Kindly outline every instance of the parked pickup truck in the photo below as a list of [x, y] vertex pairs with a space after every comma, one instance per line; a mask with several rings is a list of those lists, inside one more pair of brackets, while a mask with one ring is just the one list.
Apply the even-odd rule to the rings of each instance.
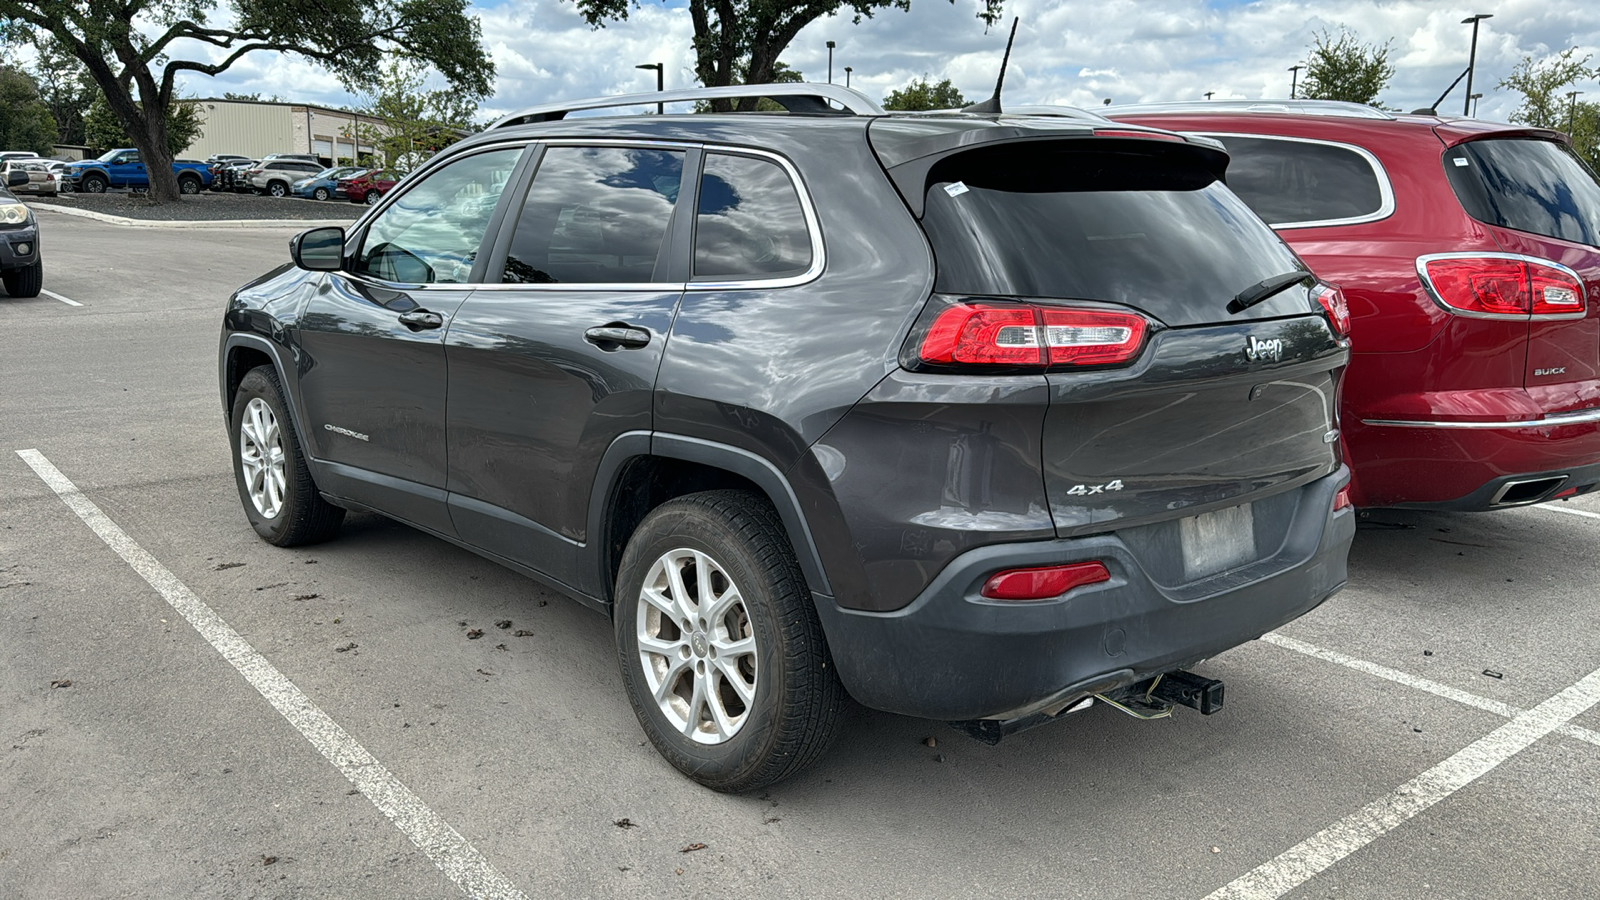
[[[119, 187], [141, 190], [149, 187], [149, 179], [138, 149], [125, 148], [112, 150], [95, 159], [72, 163], [65, 172], [65, 180], [75, 190], [90, 193], [104, 193], [108, 188]], [[205, 163], [179, 160], [173, 163], [173, 170], [177, 177], [181, 194], [198, 194], [211, 180], [212, 176]]]

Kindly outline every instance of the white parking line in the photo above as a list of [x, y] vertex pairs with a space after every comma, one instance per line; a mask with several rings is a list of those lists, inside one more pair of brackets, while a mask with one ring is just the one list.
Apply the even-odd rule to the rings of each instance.
[[434, 812], [190, 590], [175, 575], [129, 537], [39, 451], [30, 449], [16, 452], [61, 499], [81, 519], [205, 638], [220, 654], [330, 762], [432, 860], [437, 867], [471, 897], [526, 900], [525, 896], [463, 837]]
[[1600, 669], [1518, 716], [1391, 792], [1209, 895], [1205, 900], [1274, 900], [1446, 798], [1600, 702]]
[[1539, 504], [1527, 508], [1540, 511], [1560, 513], [1594, 519], [1600, 519], [1600, 513], [1554, 505]]
[[[1264, 642], [1343, 666], [1507, 718], [1512, 718], [1523, 713], [1523, 709], [1495, 700], [1483, 697], [1434, 681], [1334, 651], [1328, 650], [1276, 633], [1269, 633], [1261, 637]], [[1600, 746], [1600, 732], [1568, 723], [1555, 730], [1562, 735]]]
[[73, 307], [83, 307], [84, 304], [49, 290], [45, 289], [41, 289], [39, 293]]

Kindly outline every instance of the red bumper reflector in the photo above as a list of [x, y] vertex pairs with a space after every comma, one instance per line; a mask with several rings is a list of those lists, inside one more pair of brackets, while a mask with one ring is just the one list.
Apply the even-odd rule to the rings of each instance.
[[1047, 599], [1059, 596], [1077, 587], [1111, 580], [1109, 572], [1101, 562], [1092, 561], [1062, 566], [1006, 570], [989, 577], [980, 594], [989, 599], [1021, 601]]
[[1580, 488], [1574, 487], [1561, 491], [1554, 495], [1551, 499], [1562, 499], [1573, 496], [1579, 493]]
[[1347, 485], [1338, 490], [1335, 496], [1332, 509], [1336, 512], [1343, 509], [1349, 508], [1353, 505], [1350, 493], [1350, 487]]

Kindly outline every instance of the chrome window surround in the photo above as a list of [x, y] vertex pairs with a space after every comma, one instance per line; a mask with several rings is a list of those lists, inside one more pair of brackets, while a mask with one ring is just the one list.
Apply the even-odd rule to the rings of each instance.
[[[826, 261], [819, 220], [813, 203], [797, 170], [787, 158], [769, 151], [726, 145], [651, 140], [554, 138], [541, 140], [522, 138], [475, 147], [471, 152], [445, 160], [442, 165], [483, 152], [521, 146], [532, 147], [576, 146], [581, 147], [632, 147], [684, 151], [698, 149], [705, 153], [719, 153], [768, 159], [778, 164], [787, 174], [800, 202], [811, 243], [812, 259], [809, 269], [796, 275], [773, 278], [659, 283], [583, 283], [527, 284], [486, 283], [412, 284], [388, 282], [349, 272], [337, 273], [388, 289], [410, 292], [448, 291], [552, 291], [617, 292], [718, 291], [757, 288], [771, 289], [797, 286], [815, 280], [824, 270]], [[403, 192], [392, 189], [371, 212], [354, 223], [348, 233], [362, 229]], [[430, 165], [414, 174], [411, 185], [422, 182], [435, 166]], [[509, 214], [500, 227], [515, 227], [515, 219]]]
[[1600, 408], [1549, 414], [1539, 419], [1497, 422], [1471, 421], [1453, 422], [1447, 421], [1374, 419], [1363, 420], [1363, 424], [1372, 426], [1480, 430], [1505, 429], [1539, 429], [1600, 422]]
[[1359, 216], [1334, 219], [1314, 220], [1280, 223], [1268, 222], [1269, 226], [1275, 229], [1288, 229], [1345, 226], [1380, 221], [1393, 215], [1396, 207], [1392, 185], [1384, 168], [1374, 154], [1362, 147], [1348, 143], [1317, 139], [1253, 133], [1211, 132], [1193, 132], [1203, 136], [1219, 139], [1232, 137], [1246, 139], [1270, 140], [1327, 146], [1354, 153], [1368, 163], [1376, 178], [1380, 195], [1380, 206], [1375, 212]]
[[[1582, 277], [1573, 269], [1555, 261], [1521, 254], [1493, 251], [1479, 252], [1452, 252], [1423, 255], [1417, 258], [1415, 266], [1420, 279], [1430, 297], [1440, 308], [1452, 314], [1470, 318], [1505, 321], [1559, 321], [1583, 319], [1587, 314], [1587, 286]], [[1426, 268], [1428, 262], [1448, 259], [1507, 259], [1554, 268], [1573, 278], [1579, 285], [1580, 308], [1577, 312], [1556, 314], [1513, 314], [1489, 313], [1459, 309], [1445, 302], [1431, 280]]]

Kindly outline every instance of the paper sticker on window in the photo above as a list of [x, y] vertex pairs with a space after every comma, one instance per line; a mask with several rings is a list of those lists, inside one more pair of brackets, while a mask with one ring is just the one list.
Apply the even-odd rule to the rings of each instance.
[[969, 191], [969, 188], [962, 182], [959, 181], [948, 185], [944, 188], [948, 195], [952, 197], [958, 196]]
[[1460, 167], [1467, 167], [1469, 164], [1469, 160], [1463, 157], [1457, 157], [1452, 160], [1455, 166]]

